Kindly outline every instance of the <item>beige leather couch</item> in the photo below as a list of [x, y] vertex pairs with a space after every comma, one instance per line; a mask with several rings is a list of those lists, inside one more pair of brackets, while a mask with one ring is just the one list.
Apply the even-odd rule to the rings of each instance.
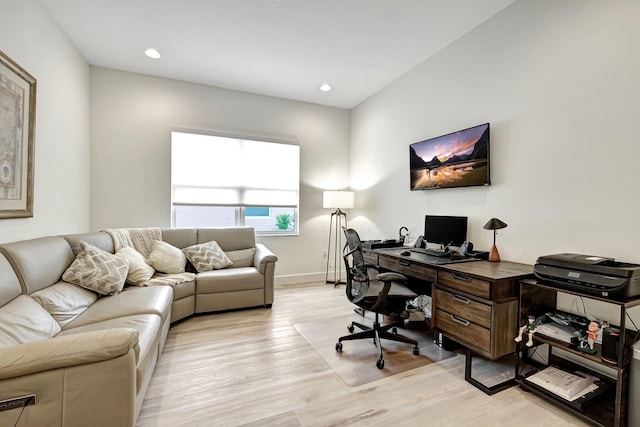
[[270, 307], [273, 302], [273, 286], [276, 257], [264, 246], [256, 243], [253, 228], [162, 230], [162, 240], [180, 248], [215, 240], [235, 264], [224, 269], [196, 274], [196, 280], [172, 286], [137, 287], [128, 285], [117, 295], [98, 297], [90, 291], [62, 282], [61, 277], [79, 252], [83, 241], [113, 254], [114, 245], [110, 235], [103, 232], [48, 237], [0, 245], [0, 378], [0, 402], [34, 394], [36, 404], [0, 411], [0, 425], [34, 426], [134, 426], [156, 363], [162, 351], [170, 324], [193, 314], [248, 307]]

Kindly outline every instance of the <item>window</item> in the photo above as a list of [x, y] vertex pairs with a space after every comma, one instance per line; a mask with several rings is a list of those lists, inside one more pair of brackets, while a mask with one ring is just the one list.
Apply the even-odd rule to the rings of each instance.
[[299, 190], [299, 145], [260, 141], [182, 132], [171, 132], [171, 169], [172, 223], [174, 227], [253, 226], [258, 234], [297, 234], [298, 194]]

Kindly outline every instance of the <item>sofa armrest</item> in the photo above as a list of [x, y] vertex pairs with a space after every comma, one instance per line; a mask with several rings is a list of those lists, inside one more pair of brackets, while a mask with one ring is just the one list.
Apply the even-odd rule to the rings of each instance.
[[116, 328], [107, 330], [86, 332], [56, 337], [49, 339], [0, 349], [0, 380], [28, 375], [49, 370], [97, 362], [115, 358], [127, 354], [132, 348], [135, 352], [137, 361], [139, 356], [138, 337], [138, 331], [128, 328]]
[[267, 266], [270, 263], [274, 263], [278, 260], [277, 256], [262, 244], [256, 242], [256, 250], [254, 258], [254, 266], [259, 270], [261, 274], [264, 274]]

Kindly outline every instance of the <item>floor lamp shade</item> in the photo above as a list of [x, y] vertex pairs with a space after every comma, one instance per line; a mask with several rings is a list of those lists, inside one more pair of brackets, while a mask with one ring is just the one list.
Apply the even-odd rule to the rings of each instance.
[[351, 191], [323, 191], [323, 208], [342, 209], [352, 209], [354, 206], [355, 194]]
[[[347, 227], [347, 220], [346, 213], [341, 210], [354, 208], [354, 201], [355, 197], [354, 192], [348, 191], [323, 191], [323, 208], [330, 209], [336, 209], [331, 215], [329, 234], [329, 243], [327, 252], [326, 283], [333, 283], [335, 287], [340, 283], [345, 283], [341, 281], [342, 261], [342, 243], [343, 227]], [[333, 280], [329, 280], [330, 268], [333, 267]], [[333, 266], [329, 265], [331, 260], [333, 260]]]

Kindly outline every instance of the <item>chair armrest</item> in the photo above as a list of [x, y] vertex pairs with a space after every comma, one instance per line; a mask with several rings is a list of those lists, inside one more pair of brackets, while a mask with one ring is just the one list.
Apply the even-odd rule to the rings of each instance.
[[399, 273], [393, 272], [384, 272], [386, 273], [381, 273], [376, 276], [376, 280], [382, 281], [385, 282], [389, 281], [389, 282], [393, 281], [402, 282], [404, 283], [408, 281], [407, 277]]
[[136, 361], [139, 357], [138, 332], [130, 328], [115, 328], [101, 331], [93, 331], [56, 337], [49, 339], [0, 349], [0, 380], [18, 377], [45, 371], [85, 364], [111, 359], [127, 354], [132, 348], [136, 352]]
[[264, 274], [266, 267], [268, 263], [274, 263], [278, 260], [277, 256], [262, 244], [258, 243], [257, 242], [255, 248], [256, 250], [254, 258], [254, 266], [258, 268], [260, 273]]
[[370, 310], [375, 311], [380, 308], [386, 299], [389, 293], [393, 281], [407, 282], [407, 278], [403, 275], [398, 273], [392, 272], [384, 272], [386, 273], [381, 273], [376, 276], [376, 280], [382, 281], [384, 285], [382, 290], [381, 290], [375, 303]]

